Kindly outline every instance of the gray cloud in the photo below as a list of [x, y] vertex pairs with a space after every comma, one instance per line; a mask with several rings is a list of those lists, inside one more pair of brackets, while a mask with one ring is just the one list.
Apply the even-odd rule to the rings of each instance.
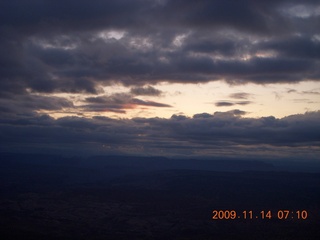
[[136, 87], [131, 89], [130, 93], [138, 96], [159, 96], [163, 93], [161, 91], [151, 86], [147, 86], [149, 87]]
[[216, 102], [215, 105], [215, 106], [220, 107], [231, 106], [236, 105], [234, 103], [225, 101], [218, 101], [220, 102]]
[[250, 101], [239, 101], [234, 104], [241, 105], [247, 105], [253, 103]]
[[131, 102], [131, 103], [144, 106], [148, 106], [161, 107], [172, 107], [171, 105], [160, 103], [152, 101], [145, 101], [140, 99], [134, 98], [133, 98]]
[[319, 59], [320, 57], [320, 45], [319, 40], [313, 39], [315, 37], [306, 35], [307, 36], [292, 37], [288, 37], [288, 38], [271, 41], [267, 41], [259, 46], [261, 50], [267, 49], [265, 50], [270, 50], [275, 51], [279, 53], [284, 56], [290, 57], [291, 58], [310, 59], [314, 58], [315, 59]]
[[238, 109], [235, 109], [230, 111], [233, 115], [237, 116], [241, 116], [247, 114], [247, 113], [248, 112], [244, 111]]
[[310, 91], [303, 91], [302, 94], [315, 95], [320, 95], [320, 91], [316, 91], [312, 90]]
[[[269, 149], [263, 153], [271, 156], [280, 155], [292, 156], [303, 153], [314, 157], [318, 156], [320, 139], [320, 126], [319, 122], [320, 112], [310, 112], [298, 115], [293, 115], [279, 119], [273, 117], [251, 118], [239, 117], [246, 113], [239, 110], [234, 110], [227, 112], [217, 112], [213, 114], [204, 113], [194, 115], [192, 118], [174, 115], [169, 119], [154, 118], [112, 119], [104, 117], [93, 117], [92, 119], [75, 117], [65, 117], [56, 120], [44, 115], [25, 116], [14, 122], [9, 122], [4, 119], [0, 120], [1, 146], [1, 151], [11, 151], [17, 144], [32, 151], [41, 151], [41, 149], [62, 148], [59, 150], [68, 149], [75, 152], [79, 149], [91, 149], [98, 153], [117, 153], [129, 154], [136, 150], [138, 154], [156, 154], [174, 155], [178, 152], [182, 154], [182, 149], [189, 149], [183, 153], [191, 156], [199, 156], [208, 154], [214, 156], [230, 155], [234, 153], [246, 155], [254, 154], [258, 156], [261, 148]], [[251, 149], [246, 154], [247, 149]], [[107, 148], [101, 146], [108, 146]]]
[[22, 115], [33, 115], [35, 112], [43, 110], [53, 111], [63, 111], [66, 109], [70, 109], [74, 108], [73, 102], [67, 99], [60, 97], [51, 96], [29, 95], [19, 95], [17, 96], [13, 95], [6, 98], [0, 98], [0, 102], [2, 106], [0, 110], [1, 115], [10, 118], [14, 119]]
[[286, 92], [289, 93], [296, 93], [298, 91], [294, 89], [290, 89]]
[[235, 102], [227, 101], [219, 101], [215, 103], [215, 106], [220, 107], [225, 107], [237, 105], [247, 105], [253, 103], [250, 101], [239, 101]]
[[302, 91], [300, 92], [294, 89], [290, 89], [286, 92], [289, 93], [297, 93], [303, 95], [320, 95], [320, 93], [319, 89], [313, 89], [306, 91]]
[[[320, 5], [315, 1], [293, 1], [288, 0], [272, 1], [235, 1], [209, 0], [193, 1], [164, 1], [161, 5], [158, 1], [146, 0], [130, 1], [126, 0], [114, 1], [97, 1], [93, 3], [86, 0], [55, 2], [47, 0], [41, 1], [27, 0], [22, 5], [20, 1], [2, 1], [2, 13], [0, 19], [0, 59], [1, 67], [0, 95], [6, 92], [25, 93], [26, 87], [38, 92], [84, 92], [94, 94], [99, 93], [99, 86], [116, 82], [131, 86], [157, 83], [163, 81], [197, 83], [223, 79], [230, 83], [240, 84], [250, 82], [259, 84], [285, 82], [296, 82], [308, 79], [319, 81], [320, 76], [319, 69], [319, 36], [316, 31], [319, 27], [319, 16], [314, 13], [300, 17], [292, 10], [294, 6], [309, 6], [305, 9], [313, 9]], [[123, 32], [119, 35], [108, 35], [108, 31]]]
[[238, 99], [246, 99], [251, 98], [249, 97], [253, 94], [243, 92], [240, 92], [231, 94], [230, 95], [229, 97], [231, 98]]
[[[79, 106], [79, 108], [86, 111], [99, 112], [107, 112], [126, 113], [126, 109], [131, 109], [135, 108], [139, 106], [158, 107], [173, 107], [170, 105], [166, 104], [152, 101], [139, 99], [132, 96], [132, 94], [126, 93], [119, 93], [109, 96], [89, 97], [84, 100], [87, 104]], [[143, 91], [145, 90], [144, 88]]]

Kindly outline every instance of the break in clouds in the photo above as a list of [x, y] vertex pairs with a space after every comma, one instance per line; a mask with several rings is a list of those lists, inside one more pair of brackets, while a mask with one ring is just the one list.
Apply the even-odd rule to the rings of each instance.
[[[0, 4], [0, 76], [1, 150], [8, 151], [23, 145], [27, 149], [74, 149], [89, 148], [94, 152], [114, 152], [133, 153], [141, 149], [151, 154], [230, 155], [249, 153], [255, 155], [282, 154], [286, 156], [305, 154], [319, 153], [320, 112], [314, 112], [277, 119], [273, 117], [254, 119], [240, 117], [247, 113], [238, 109], [224, 113], [197, 114], [190, 118], [180, 115], [173, 115], [170, 119], [152, 118], [114, 119], [95, 117], [91, 119], [81, 118], [82, 112], [111, 112], [120, 114], [138, 106], [170, 109], [170, 105], [155, 101], [149, 101], [142, 98], [148, 96], [161, 96], [165, 94], [154, 87], [157, 83], [201, 83], [222, 80], [230, 84], [246, 84], [291, 83], [311, 80], [320, 81], [320, 1], [279, 0], [270, 1], [234, 0], [230, 1], [214, 0], [189, 1], [181, 0], [156, 0], [72, 1], [2, 0]], [[232, 106], [236, 108], [251, 103], [249, 94], [240, 92], [229, 96], [234, 100], [214, 102], [216, 106]], [[103, 87], [119, 84], [130, 88], [129, 92], [104, 95]], [[55, 119], [38, 111], [58, 111], [80, 116]], [[80, 105], [75, 105], [73, 98], [65, 97], [66, 93], [85, 94]]]

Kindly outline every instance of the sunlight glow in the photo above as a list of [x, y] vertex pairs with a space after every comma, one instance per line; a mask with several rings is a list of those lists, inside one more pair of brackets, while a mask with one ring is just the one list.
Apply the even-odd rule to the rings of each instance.
[[[163, 118], [170, 118], [173, 114], [191, 117], [196, 114], [201, 113], [227, 112], [237, 109], [246, 113], [243, 117], [252, 117], [257, 118], [265, 116], [273, 116], [280, 118], [293, 114], [302, 113], [309, 111], [317, 111], [320, 103], [320, 84], [312, 81], [293, 84], [273, 84], [259, 85], [251, 84], [231, 86], [222, 81], [218, 81], [200, 84], [161, 83], [152, 86], [164, 93], [159, 96], [140, 96], [139, 99], [143, 101], [151, 101], [170, 105], [173, 107], [160, 107], [140, 105], [124, 105], [123, 111], [126, 113], [118, 113], [111, 111], [82, 111], [81, 106], [86, 105], [85, 99], [93, 96], [89, 94], [74, 94], [61, 93], [49, 94], [35, 93], [36, 95], [62, 97], [74, 103], [74, 108], [67, 108], [57, 111], [39, 110], [38, 112], [45, 113], [55, 118], [66, 116], [84, 116], [88, 117], [99, 116], [104, 116], [114, 118], [158, 117]], [[125, 96], [130, 97], [130, 88], [119, 84], [117, 85], [102, 87], [105, 92], [98, 96], [108, 98], [118, 96]], [[224, 105], [218, 105], [219, 102], [228, 103]], [[237, 96], [243, 96], [238, 99]]]

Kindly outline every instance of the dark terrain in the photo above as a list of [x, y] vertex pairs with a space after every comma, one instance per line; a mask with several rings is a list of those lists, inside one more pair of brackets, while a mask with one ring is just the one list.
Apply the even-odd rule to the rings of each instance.
[[[109, 156], [110, 157], [70, 158], [50, 155], [12, 154], [1, 154], [0, 169], [0, 239], [160, 239], [292, 239], [320, 239], [320, 173], [285, 171], [269, 163], [254, 161], [224, 161], [176, 160], [164, 158], [148, 158]], [[256, 219], [212, 220], [212, 212], [214, 210], [236, 210], [240, 215], [245, 210], [254, 212], [254, 217], [264, 210], [272, 210], [272, 219]], [[291, 215], [287, 220], [276, 219], [277, 210], [287, 209], [294, 212], [304, 210], [308, 212], [307, 220], [297, 219], [296, 215]]]

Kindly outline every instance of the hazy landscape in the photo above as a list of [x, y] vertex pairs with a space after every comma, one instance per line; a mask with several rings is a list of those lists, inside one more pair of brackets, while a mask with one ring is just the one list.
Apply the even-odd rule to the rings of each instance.
[[[144, 157], [112, 156], [84, 158], [78, 157], [69, 158], [53, 155], [25, 154], [1, 154], [1, 193], [0, 212], [1, 226], [0, 230], [2, 239], [318, 239], [320, 235], [319, 223], [320, 219], [320, 173], [284, 171], [270, 164], [262, 162], [242, 161], [209, 161]], [[271, 219], [244, 219], [212, 220], [212, 210], [234, 210], [241, 213], [245, 210], [257, 213], [263, 210], [271, 210], [273, 214], [282, 209], [287, 209], [291, 211], [304, 210], [308, 211], [308, 219], [293, 219], [279, 220], [275, 216]]]

